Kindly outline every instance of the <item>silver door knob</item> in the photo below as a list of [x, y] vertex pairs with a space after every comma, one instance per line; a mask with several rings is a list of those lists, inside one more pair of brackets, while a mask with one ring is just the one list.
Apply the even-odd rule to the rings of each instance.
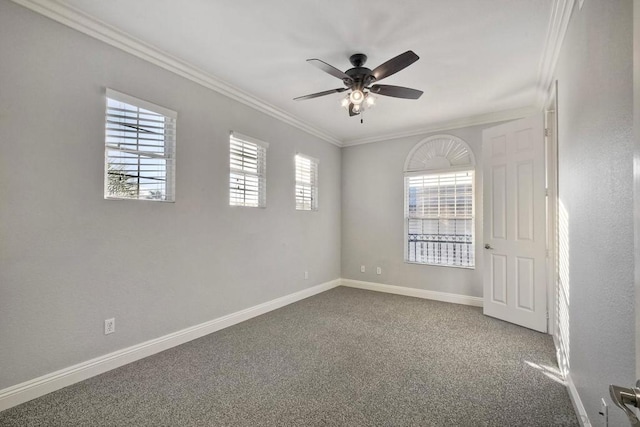
[[640, 383], [640, 379], [636, 384], [637, 388], [627, 388], [614, 385], [610, 385], [609, 389], [611, 397], [614, 403], [624, 411], [628, 418], [632, 426], [640, 426], [640, 422], [633, 411], [629, 406], [636, 407], [640, 407]]
[[484, 246], [485, 249], [488, 249], [492, 250], [493, 249], [490, 244], [486, 243]]

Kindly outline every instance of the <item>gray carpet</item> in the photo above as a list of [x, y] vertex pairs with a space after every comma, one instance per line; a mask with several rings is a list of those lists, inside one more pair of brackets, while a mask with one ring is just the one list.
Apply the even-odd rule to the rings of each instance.
[[578, 424], [565, 387], [554, 378], [557, 369], [551, 337], [482, 315], [478, 308], [340, 287], [47, 395], [0, 413], [0, 425], [5, 426], [574, 426]]

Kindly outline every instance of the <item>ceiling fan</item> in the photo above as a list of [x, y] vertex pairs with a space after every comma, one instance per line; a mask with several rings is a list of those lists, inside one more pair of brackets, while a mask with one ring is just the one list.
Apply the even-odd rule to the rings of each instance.
[[325, 91], [294, 98], [297, 101], [304, 100], [347, 91], [351, 91], [342, 101], [342, 106], [348, 109], [350, 116], [358, 115], [366, 108], [375, 105], [375, 98], [372, 94], [408, 99], [417, 99], [424, 93], [419, 90], [398, 86], [373, 84], [400, 71], [420, 59], [413, 51], [409, 50], [391, 59], [372, 70], [364, 66], [368, 56], [361, 53], [351, 55], [349, 59], [354, 68], [349, 69], [344, 72], [319, 59], [307, 59], [308, 62], [329, 74], [342, 80], [345, 87]]

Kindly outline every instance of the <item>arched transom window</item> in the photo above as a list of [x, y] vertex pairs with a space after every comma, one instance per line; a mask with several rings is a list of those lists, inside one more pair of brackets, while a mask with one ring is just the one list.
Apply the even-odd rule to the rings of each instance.
[[452, 135], [436, 135], [423, 140], [412, 149], [405, 162], [405, 262], [414, 263], [473, 268], [475, 264], [474, 237], [474, 181], [475, 159], [473, 153], [465, 141]]

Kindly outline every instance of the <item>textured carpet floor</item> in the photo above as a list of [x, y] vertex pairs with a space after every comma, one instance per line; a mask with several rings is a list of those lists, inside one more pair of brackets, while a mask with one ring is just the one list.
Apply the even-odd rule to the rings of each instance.
[[52, 393], [0, 413], [0, 426], [573, 426], [578, 424], [565, 387], [558, 381], [552, 337], [481, 315], [478, 308], [340, 287]]

